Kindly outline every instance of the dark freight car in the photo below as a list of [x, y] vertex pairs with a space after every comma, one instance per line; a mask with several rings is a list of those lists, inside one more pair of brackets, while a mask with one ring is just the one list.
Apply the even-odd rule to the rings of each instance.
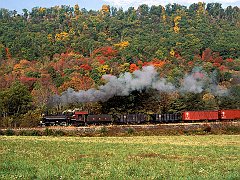
[[64, 115], [47, 115], [49, 116], [45, 116], [43, 117], [41, 122], [40, 123], [41, 126], [49, 126], [60, 125], [64, 126], [68, 125], [69, 121], [69, 120], [68, 116]]
[[86, 123], [89, 124], [94, 124], [92, 123], [101, 124], [108, 123], [112, 123], [113, 119], [111, 115], [106, 114], [102, 114], [100, 115], [88, 115], [87, 118]]
[[231, 120], [240, 119], [240, 110], [236, 110], [238, 109], [234, 110], [221, 110], [220, 112], [220, 116], [221, 120]]
[[185, 121], [196, 121], [213, 120], [218, 120], [219, 118], [219, 111], [217, 110], [213, 110], [211, 111], [186, 111], [182, 113], [182, 120]]
[[120, 115], [118, 120], [117, 121], [118, 123], [125, 124], [137, 124], [146, 123], [148, 119], [147, 116], [148, 115], [142, 114], [127, 114], [123, 115]]
[[177, 113], [173, 114], [155, 114], [154, 113], [153, 122], [160, 123], [172, 123], [179, 122], [181, 119], [181, 114]]

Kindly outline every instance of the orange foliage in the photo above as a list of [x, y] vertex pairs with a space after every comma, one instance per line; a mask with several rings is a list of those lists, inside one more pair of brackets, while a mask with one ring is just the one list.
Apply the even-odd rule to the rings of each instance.
[[221, 64], [216, 62], [212, 64], [214, 65], [212, 66], [219, 67], [221, 66]]
[[193, 64], [193, 61], [189, 61], [188, 64], [188, 66], [193, 66], [194, 62]]
[[156, 58], [154, 58], [151, 63], [152, 63], [153, 66], [157, 68], [161, 68], [165, 65], [165, 61], [162, 61]]
[[223, 65], [222, 64], [219, 68], [220, 71], [223, 71], [227, 69], [227, 67]]
[[98, 56], [97, 55], [96, 59], [101, 65], [105, 64], [105, 60], [103, 59], [107, 59], [106, 58]]
[[59, 61], [53, 64], [53, 68], [57, 71], [62, 71], [64, 68], [64, 63], [65, 63], [63, 59], [60, 59]]
[[117, 55], [118, 51], [114, 49], [110, 46], [105, 46], [107, 47], [102, 47], [97, 49], [93, 51], [92, 55], [93, 57], [97, 56], [114, 57]]
[[21, 61], [17, 64], [15, 64], [13, 69], [16, 71], [17, 70], [26, 68], [30, 66], [31, 66], [31, 62], [27, 60], [23, 59], [24, 60], [19, 60]]
[[80, 66], [80, 68], [85, 70], [88, 71], [92, 70], [92, 67], [91, 66], [87, 64], [84, 64]]
[[129, 67], [129, 71], [132, 72], [133, 72], [139, 69], [139, 67], [135, 64], [131, 64]]
[[102, 65], [105, 64], [105, 61], [101, 59], [100, 61], [99, 59], [99, 63]]
[[6, 53], [6, 57], [9, 59], [11, 59], [11, 54], [9, 48], [7, 48], [5, 49]]
[[148, 62], [146, 62], [138, 61], [138, 65], [143, 66], [141, 67], [146, 66], [153, 66], [157, 68], [161, 68], [167, 63], [165, 61], [157, 59], [158, 58], [154, 58], [152, 61]]
[[219, 52], [214, 52], [213, 54], [213, 58], [214, 58], [213, 62], [220, 63], [224, 62], [223, 61], [223, 59], [220, 55]]
[[70, 81], [66, 82], [64, 82], [64, 84], [59, 88], [61, 92], [62, 92], [68, 89], [69, 88], [73, 88], [75, 90], [87, 90], [94, 87], [95, 83], [93, 79], [87, 76], [79, 77], [81, 78], [74, 76]]
[[233, 59], [231, 58], [229, 58], [225, 60], [229, 63], [232, 63], [233, 61]]

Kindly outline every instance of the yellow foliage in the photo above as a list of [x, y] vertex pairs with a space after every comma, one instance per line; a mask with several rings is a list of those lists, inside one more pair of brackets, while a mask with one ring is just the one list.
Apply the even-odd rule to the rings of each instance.
[[204, 14], [205, 8], [205, 6], [202, 2], [198, 2], [198, 6], [197, 15]]
[[166, 20], [166, 15], [163, 15], [162, 18], [165, 23]]
[[204, 94], [202, 99], [204, 100], [202, 101], [206, 101], [213, 100], [215, 98], [214, 95], [210, 94], [212, 93], [207, 93], [205, 94]]
[[75, 16], [78, 16], [80, 14], [80, 10], [78, 9], [80, 9], [78, 4], [77, 3], [74, 7], [74, 12]]
[[119, 48], [122, 49], [127, 48], [125, 47], [129, 46], [129, 42], [128, 41], [124, 41], [117, 44], [114, 44], [114, 46]]
[[177, 23], [178, 24], [181, 19], [181, 17], [180, 16], [176, 16], [174, 19], [174, 23], [176, 24]]
[[129, 63], [125, 63], [120, 66], [120, 70], [121, 72], [125, 72], [129, 70], [130, 63], [129, 65]]
[[175, 33], [179, 33], [180, 29], [178, 26], [174, 26], [174, 28], [173, 28]]
[[98, 72], [102, 74], [110, 73], [111, 71], [111, 67], [110, 69], [109, 65], [101, 65], [101, 66], [97, 68]]
[[62, 32], [60, 33], [55, 35], [56, 42], [57, 41], [65, 41], [69, 39], [69, 34], [66, 32]]
[[110, 6], [108, 5], [102, 5], [102, 7], [101, 11], [104, 13], [109, 13], [110, 11]]
[[176, 16], [174, 19], [174, 28], [173, 28], [175, 32], [175, 33], [179, 33], [180, 27], [178, 26], [179, 24], [180, 19], [181, 21], [181, 17], [180, 16]]
[[53, 38], [52, 39], [52, 34], [48, 34], [47, 38], [48, 40], [48, 41], [52, 42]]
[[172, 49], [171, 48], [170, 55], [172, 57], [174, 57], [175, 53], [176, 52]]
[[46, 10], [46, 8], [44, 8], [40, 7], [39, 10], [40, 13], [44, 13]]

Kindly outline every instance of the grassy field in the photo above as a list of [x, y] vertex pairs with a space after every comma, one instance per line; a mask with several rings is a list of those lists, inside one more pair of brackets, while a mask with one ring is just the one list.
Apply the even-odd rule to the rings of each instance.
[[35, 137], [13, 136], [0, 136], [0, 179], [98, 179], [195, 179], [240, 179], [240, 135], [209, 135], [207, 136], [158, 136], [136, 137]]

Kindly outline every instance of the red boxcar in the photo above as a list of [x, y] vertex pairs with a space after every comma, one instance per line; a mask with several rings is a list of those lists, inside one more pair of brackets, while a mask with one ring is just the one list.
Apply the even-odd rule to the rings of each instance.
[[223, 120], [227, 120], [240, 119], [240, 110], [234, 109], [236, 110], [221, 110], [220, 112], [221, 116], [219, 117]]
[[211, 111], [187, 111], [183, 112], [182, 116], [182, 120], [185, 121], [190, 121], [211, 120], [218, 120], [219, 118], [219, 112], [218, 110], [215, 110]]
[[88, 112], [86, 111], [78, 111], [74, 112], [74, 114], [72, 120], [71, 118], [72, 124], [74, 124], [85, 123], [86, 121], [86, 117], [88, 114]]

